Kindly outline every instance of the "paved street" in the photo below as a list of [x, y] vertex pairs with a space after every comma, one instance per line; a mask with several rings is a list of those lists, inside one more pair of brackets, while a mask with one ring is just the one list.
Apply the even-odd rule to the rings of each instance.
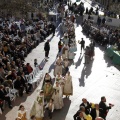
[[[71, 96], [69, 100], [65, 98], [64, 99], [64, 106], [63, 110], [55, 111], [53, 116], [53, 120], [73, 120], [73, 117], [74, 113], [78, 110], [80, 102], [83, 97], [89, 99], [87, 100], [94, 103], [98, 103], [100, 101], [100, 97], [105, 95], [107, 99], [107, 103], [113, 103], [115, 106], [110, 111], [108, 114], [107, 120], [120, 120], [120, 115], [119, 117], [120, 109], [120, 102], [119, 104], [120, 95], [119, 90], [120, 92], [120, 82], [119, 80], [120, 74], [118, 69], [112, 65], [111, 61], [108, 57], [104, 55], [104, 53], [103, 49], [96, 45], [95, 50], [95, 56], [94, 60], [90, 62], [91, 63], [85, 66], [83, 63], [84, 63], [84, 58], [83, 53], [80, 57], [80, 48], [79, 43], [77, 47], [79, 49], [78, 50], [75, 57], [74, 62], [70, 67], [70, 71], [73, 78], [73, 85], [74, 91], [73, 96]], [[36, 89], [32, 94], [28, 96], [26, 95], [25, 94], [23, 98], [17, 98], [14, 104], [15, 104], [14, 108], [10, 111], [6, 108], [3, 115], [1, 116], [0, 120], [13, 120], [16, 116], [16, 112], [18, 109], [19, 104], [22, 102], [25, 106], [28, 111], [31, 107], [34, 100], [37, 92], [36, 93]], [[52, 76], [53, 76], [54, 61], [55, 61], [57, 52], [57, 44], [60, 37], [59, 31], [59, 27], [56, 31], [56, 33], [55, 37], [51, 40], [50, 44], [51, 46], [50, 57], [49, 61], [45, 64], [43, 71], [44, 73], [49, 71]], [[40, 43], [38, 47], [37, 47], [30, 53], [26, 59], [26, 62], [30, 62], [33, 67], [33, 61], [36, 57], [38, 59], [39, 63], [44, 59], [44, 52], [43, 50], [44, 42]], [[80, 25], [76, 29], [76, 40], [80, 40], [83, 37], [85, 40], [87, 46], [89, 43], [89, 38], [86, 38], [81, 31], [82, 29]], [[45, 116], [45, 120], [48, 120], [47, 116], [46, 118]], [[51, 37], [52, 36], [48, 37], [51, 38]]]
[[[97, 103], [101, 102], [100, 101], [101, 96], [106, 96], [107, 100], [107, 104], [112, 103], [115, 105], [109, 112], [107, 118], [107, 120], [120, 120], [120, 105], [119, 101], [120, 97], [120, 73], [118, 69], [112, 64], [110, 59], [104, 54], [104, 48], [100, 47], [96, 44], [95, 51], [95, 55], [94, 60], [89, 63], [91, 64], [84, 65], [84, 56], [82, 53], [80, 56], [80, 46], [81, 45], [77, 44], [77, 50], [76, 55], [74, 61], [70, 67], [70, 71], [72, 76], [73, 84], [73, 96], [72, 96], [68, 99], [64, 98], [64, 107], [62, 110], [58, 110], [54, 112], [52, 120], [73, 120], [73, 116], [79, 108], [80, 103], [82, 102], [81, 99], [83, 98], [87, 98], [89, 102]], [[0, 120], [14, 120], [17, 114], [18, 106], [22, 103], [28, 111], [28, 114], [30, 109], [37, 94], [37, 87], [36, 89], [32, 94], [28, 95], [24, 94], [24, 98], [17, 98], [15, 102], [12, 102], [14, 106], [12, 110], [9, 110], [6, 105], [5, 111], [4, 111], [3, 115], [0, 115]], [[54, 62], [55, 62], [58, 49], [57, 46], [60, 37], [59, 28], [59, 26], [56, 30], [56, 33], [54, 38], [53, 39], [50, 35], [48, 39], [52, 40], [51, 41], [50, 44], [51, 48], [48, 62], [44, 65], [43, 73], [49, 72], [52, 77], [53, 77]], [[32, 66], [34, 66], [34, 59], [37, 58], [39, 63], [41, 63], [44, 58], [44, 41], [29, 54], [25, 61], [31, 63]], [[79, 39], [84, 38], [87, 46], [90, 43], [89, 38], [87, 38], [83, 35], [81, 26], [77, 26], [75, 30], [76, 34], [76, 41], [81, 40]], [[49, 120], [46, 115], [44, 120]], [[38, 87], [38, 88], [42, 85], [42, 81], [41, 83]]]

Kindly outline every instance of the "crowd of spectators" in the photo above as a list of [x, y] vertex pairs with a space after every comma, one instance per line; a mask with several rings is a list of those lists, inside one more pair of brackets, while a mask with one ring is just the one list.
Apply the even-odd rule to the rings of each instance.
[[10, 22], [10, 20], [6, 20], [8, 19], [4, 20], [1, 20], [0, 23], [0, 67], [0, 106], [2, 109], [3, 110], [2, 106], [4, 100], [8, 102], [9, 107], [12, 108], [10, 100], [7, 89], [10, 88], [12, 89], [13, 87], [19, 91], [19, 96], [23, 97], [23, 91], [25, 90], [27, 94], [32, 90], [32, 85], [28, 83], [27, 79], [26, 79], [25, 75], [29, 75], [33, 70], [33, 69], [30, 64], [30, 63], [24, 64], [25, 58], [41, 41], [45, 40], [47, 36], [49, 36], [52, 32], [53, 25], [52, 21], [50, 22], [49, 22], [45, 20], [39, 20], [36, 22], [30, 21], [26, 21], [23, 19], [19, 21], [14, 21]]
[[117, 49], [120, 50], [120, 33], [119, 29], [108, 26], [102, 23], [102, 22], [98, 25], [97, 26], [92, 23], [91, 20], [85, 20], [82, 27], [83, 27], [83, 32], [87, 34], [86, 35], [90, 36], [93, 40], [101, 45], [106, 47], [110, 45], [115, 46], [113, 45], [117, 46]]
[[[6, 18], [5, 19], [3, 18], [0, 19], [0, 107], [3, 112], [3, 105], [5, 100], [8, 104], [10, 109], [11, 107], [12, 109], [11, 99], [12, 98], [8, 95], [10, 91], [8, 90], [13, 89], [14, 89], [18, 90], [19, 96], [23, 97], [23, 92], [25, 91], [28, 95], [32, 90], [32, 84], [29, 83], [26, 77], [27, 74], [28, 76], [31, 72], [32, 74], [33, 69], [30, 64], [30, 63], [25, 64], [25, 58], [40, 42], [45, 40], [49, 35], [53, 33], [53, 37], [55, 33], [55, 28], [56, 26], [52, 17], [50, 21], [44, 19], [40, 19], [34, 20], [33, 17], [33, 13], [31, 16], [32, 20], [27, 20], [21, 19], [18, 21], [12, 19]], [[48, 9], [52, 8], [54, 4], [56, 1], [46, 0], [44, 3], [42, 0], [42, 2], [45, 6], [43, 7], [47, 9], [45, 10], [48, 12], [50, 11]], [[62, 2], [64, 1], [60, 1], [58, 2]]]

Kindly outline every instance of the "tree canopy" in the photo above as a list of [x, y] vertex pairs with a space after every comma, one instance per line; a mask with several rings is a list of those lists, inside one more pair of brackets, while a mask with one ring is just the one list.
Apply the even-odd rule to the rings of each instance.
[[0, 0], [0, 11], [5, 11], [9, 14], [13, 14], [12, 15], [16, 13], [17, 12], [22, 13], [20, 14], [24, 14], [28, 12], [33, 12], [38, 9], [34, 6], [33, 7], [33, 3], [36, 4], [38, 4], [36, 3], [40, 0]]

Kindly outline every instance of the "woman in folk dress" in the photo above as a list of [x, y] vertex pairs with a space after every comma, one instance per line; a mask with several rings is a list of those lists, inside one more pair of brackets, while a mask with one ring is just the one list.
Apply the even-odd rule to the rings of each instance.
[[[63, 92], [64, 82], [63, 78], [60, 74], [59, 72], [56, 77], [56, 84], [58, 82], [61, 89], [62, 96], [63, 96]], [[56, 87], [58, 85], [53, 85]]]
[[69, 39], [67, 34], [65, 32], [64, 36], [63, 41], [65, 45], [68, 45], [69, 43]]
[[59, 82], [61, 88], [62, 94], [63, 97], [64, 87], [64, 83], [65, 79], [63, 77]]
[[60, 55], [59, 57], [56, 61], [56, 63], [54, 73], [55, 77], [59, 72], [61, 76], [62, 74], [62, 67], [63, 61]]
[[61, 89], [59, 88], [60, 89], [56, 88], [55, 87], [54, 92], [52, 98], [54, 101], [54, 108], [57, 109], [61, 109], [64, 105], [63, 104], [63, 100], [61, 92]]
[[61, 74], [59, 73], [57, 73], [56, 78], [56, 82], [59, 82], [62, 78]]
[[19, 109], [17, 113], [17, 118], [19, 118], [21, 120], [28, 120], [27, 117], [27, 113], [23, 105], [20, 105]]
[[44, 82], [43, 85], [48, 82], [50, 82], [52, 85], [52, 80], [50, 75], [48, 74], [50, 73], [46, 73], [44, 78]]
[[62, 95], [62, 90], [60, 85], [59, 82], [56, 82], [55, 87], [54, 85], [54, 89], [59, 90], [59, 93], [61, 97]]
[[44, 94], [45, 100], [45, 102], [49, 102], [50, 98], [52, 97], [53, 91], [53, 87], [48, 81], [43, 87]]
[[68, 45], [64, 45], [63, 49], [62, 50], [62, 58], [64, 59], [70, 57], [68, 56], [69, 50], [69, 46]]
[[63, 94], [67, 96], [65, 97], [68, 97], [73, 94], [73, 90], [72, 79], [72, 75], [71, 77], [70, 72], [68, 72], [65, 77], [65, 82]]
[[64, 74], [65, 76], [68, 71], [70, 69], [68, 68], [69, 64], [68, 58], [65, 58], [64, 62], [63, 60], [64, 70]]
[[44, 105], [44, 94], [42, 90], [40, 93], [41, 94], [39, 94], [34, 102], [34, 103], [30, 112], [30, 116], [35, 115], [36, 119], [37, 120], [42, 120], [44, 116], [44, 109], [43, 111]]

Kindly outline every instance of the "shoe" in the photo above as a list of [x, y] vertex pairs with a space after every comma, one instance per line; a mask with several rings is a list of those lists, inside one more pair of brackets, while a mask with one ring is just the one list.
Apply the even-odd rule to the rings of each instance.
[[11, 104], [9, 107], [11, 110], [13, 108]]

